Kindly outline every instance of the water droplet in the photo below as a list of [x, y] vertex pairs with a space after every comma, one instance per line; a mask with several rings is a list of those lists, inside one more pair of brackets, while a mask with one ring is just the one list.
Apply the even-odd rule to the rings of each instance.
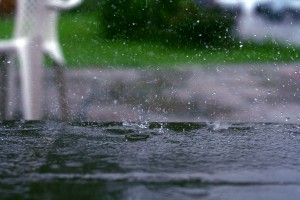
[[287, 123], [290, 119], [290, 117], [286, 117], [285, 120]]

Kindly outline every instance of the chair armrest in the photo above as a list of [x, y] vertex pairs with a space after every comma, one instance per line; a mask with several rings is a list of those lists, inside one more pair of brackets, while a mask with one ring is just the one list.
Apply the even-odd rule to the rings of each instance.
[[30, 41], [26, 38], [14, 38], [16, 39], [0, 40], [0, 52], [7, 52], [9, 53], [23, 50], [24, 47], [28, 46]]
[[0, 52], [9, 52], [14, 51], [16, 47], [16, 43], [14, 41], [10, 40], [5, 40], [1, 41], [0, 39]]
[[62, 0], [50, 0], [50, 1], [48, 0], [47, 6], [51, 9], [62, 10], [66, 10], [74, 8], [80, 5], [84, 0], [70, 0], [66, 1]]

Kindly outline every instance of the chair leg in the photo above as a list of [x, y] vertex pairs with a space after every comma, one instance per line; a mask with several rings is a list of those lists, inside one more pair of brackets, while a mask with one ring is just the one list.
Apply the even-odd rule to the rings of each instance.
[[7, 92], [8, 70], [7, 71], [8, 66], [6, 60], [7, 62], [7, 55], [3, 53], [4, 54], [0, 54], [0, 120], [4, 120], [7, 119], [7, 100], [8, 96]]
[[58, 63], [54, 62], [55, 75], [57, 84], [58, 85], [59, 105], [60, 103], [61, 118], [64, 122], [65, 121], [69, 120], [69, 109], [67, 101], [67, 94], [65, 77], [64, 70], [64, 66]]
[[[32, 45], [27, 45], [19, 52], [20, 56], [21, 65], [20, 66], [20, 78], [23, 109], [23, 118], [26, 120], [40, 120], [42, 117], [42, 108], [43, 86], [43, 70], [42, 53], [39, 45], [30, 46]], [[35, 43], [38, 44], [40, 43]]]
[[18, 72], [16, 60], [14, 56], [10, 55], [7, 59], [11, 62], [8, 66], [7, 71], [8, 76], [7, 77], [7, 83], [6, 92], [7, 98], [6, 96], [7, 105], [6, 114], [7, 114], [6, 118], [9, 120], [21, 119], [22, 117], [22, 105], [20, 83], [20, 75]]

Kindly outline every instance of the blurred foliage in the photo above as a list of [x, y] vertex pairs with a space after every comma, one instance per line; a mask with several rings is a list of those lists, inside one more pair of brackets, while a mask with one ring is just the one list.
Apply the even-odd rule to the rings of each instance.
[[106, 38], [115, 39], [126, 39], [158, 41], [164, 43], [189, 46], [202, 46], [206, 47], [227, 46], [232, 45], [233, 41], [231, 33], [234, 23], [234, 13], [223, 10], [217, 7], [206, 7], [195, 4], [192, 0], [106, 0], [100, 2], [100, 11], [99, 13], [102, 26], [102, 30]]
[[96, 12], [98, 13], [100, 9], [101, 1], [99, 0], [84, 0], [80, 6], [72, 10], [72, 12], [76, 12], [84, 14], [85, 13], [92, 13]]
[[[216, 67], [219, 63], [226, 67], [226, 64], [238, 64], [235, 66], [243, 67], [245, 63], [258, 64], [275, 64], [300, 63], [300, 50], [299, 46], [283, 44], [279, 43], [274, 40], [268, 40], [264, 42], [257, 43], [244, 41], [241, 41], [231, 48], [209, 48], [193, 48], [189, 47], [185, 48], [172, 47], [168, 45], [164, 45], [159, 42], [148, 41], [146, 40], [142, 41], [123, 39], [110, 40], [99, 36], [99, 29], [101, 25], [97, 20], [95, 13], [86, 12], [88, 13], [68, 14], [68, 12], [61, 16], [59, 27], [60, 42], [67, 62], [68, 67], [85, 67], [116, 68], [123, 67], [127, 68], [132, 67], [138, 68], [149, 67], [187, 67], [191, 66], [208, 67]], [[14, 24], [12, 18], [0, 18], [0, 39], [4, 39], [11, 38]]]
[[15, 0], [0, 0], [0, 17], [5, 16], [11, 16], [13, 13], [14, 12], [16, 3]]

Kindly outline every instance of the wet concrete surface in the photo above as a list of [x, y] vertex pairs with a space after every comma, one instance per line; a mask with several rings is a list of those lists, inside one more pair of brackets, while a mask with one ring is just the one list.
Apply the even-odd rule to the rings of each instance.
[[156, 200], [231, 200], [235, 199], [242, 200], [299, 200], [300, 192], [300, 159], [299, 155], [300, 147], [300, 125], [289, 124], [233, 123], [136, 123], [115, 122], [111, 123], [85, 122], [65, 123], [49, 121], [10, 121], [0, 123], [0, 200], [18, 199], [25, 200], [56, 199], [89, 200], [109, 199]]
[[[66, 74], [68, 93], [68, 101], [70, 108], [70, 120], [75, 121], [180, 121], [200, 122], [211, 121], [254, 122], [271, 122], [300, 123], [300, 69], [297, 64], [275, 64], [253, 65], [221, 65], [205, 68], [198, 66], [174, 69], [103, 69], [99, 68], [81, 69], [67, 69]], [[44, 107], [45, 119], [59, 119], [60, 113], [57, 95], [57, 90], [52, 71], [47, 71]]]

